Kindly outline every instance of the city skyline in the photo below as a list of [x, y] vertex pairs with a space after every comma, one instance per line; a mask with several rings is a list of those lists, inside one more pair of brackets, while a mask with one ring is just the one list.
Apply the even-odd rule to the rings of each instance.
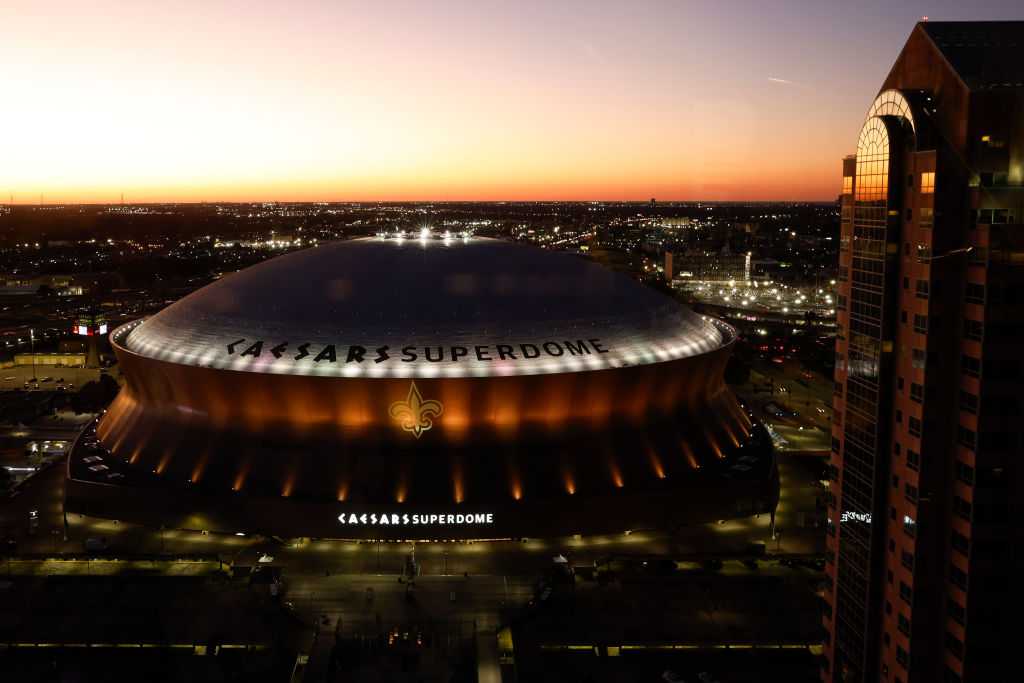
[[0, 199], [18, 204], [120, 202], [224, 201], [463, 201], [583, 200], [832, 201], [839, 193], [834, 159], [851, 152], [844, 133], [856, 127], [907, 30], [925, 14], [932, 20], [1008, 18], [1013, 5], [1003, 1], [970, 8], [970, 18], [954, 3], [909, 3], [895, 11], [881, 3], [824, 13], [810, 3], [792, 2], [768, 8], [740, 2], [712, 9], [654, 2], [638, 7], [617, 3], [504, 8], [453, 3], [443, 7], [326, 5], [309, 2], [288, 9], [267, 1], [243, 13], [225, 4], [166, 7], [152, 4], [36, 7], [16, 2], [2, 9], [0, 58], [11, 65], [5, 94], [14, 105], [0, 114], [6, 138], [0, 173]]

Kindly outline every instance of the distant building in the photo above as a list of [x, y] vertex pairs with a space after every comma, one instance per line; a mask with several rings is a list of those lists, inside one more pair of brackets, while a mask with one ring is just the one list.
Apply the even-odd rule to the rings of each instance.
[[690, 227], [691, 221], [691, 217], [665, 217], [660, 220], [662, 227], [668, 229], [678, 229]]
[[28, 366], [32, 365], [47, 366], [84, 367], [86, 360], [86, 354], [82, 353], [19, 353], [14, 355], [13, 360], [13, 366]]
[[822, 681], [948, 682], [1020, 680], [1015, 644], [1022, 593], [1021, 565], [1024, 458], [1021, 406], [1024, 262], [1024, 22], [931, 22], [917, 24], [866, 115], [855, 155], [843, 160], [836, 366], [824, 626], [828, 632]]
[[747, 280], [751, 279], [751, 254], [734, 254], [726, 248], [719, 252], [709, 252], [694, 250], [679, 254], [666, 252], [666, 279], [682, 278], [714, 281]]

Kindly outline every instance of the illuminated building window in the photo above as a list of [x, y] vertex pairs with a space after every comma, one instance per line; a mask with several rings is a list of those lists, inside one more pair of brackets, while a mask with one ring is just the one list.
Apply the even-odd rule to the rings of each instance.
[[925, 172], [921, 174], [921, 194], [934, 194], [935, 172]]
[[843, 185], [842, 194], [853, 194], [853, 176], [843, 176]]
[[934, 221], [934, 209], [930, 207], [923, 207], [919, 209], [919, 227], [924, 228], [932, 228]]

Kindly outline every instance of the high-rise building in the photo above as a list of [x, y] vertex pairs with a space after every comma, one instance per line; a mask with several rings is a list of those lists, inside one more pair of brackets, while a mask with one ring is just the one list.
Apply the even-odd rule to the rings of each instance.
[[837, 340], [824, 625], [828, 634], [822, 681], [996, 681], [1017, 679], [1015, 654], [1006, 641], [1019, 630], [1015, 617], [1022, 595], [1022, 513], [1021, 343], [1024, 333], [1024, 119], [1024, 22], [918, 23], [869, 109], [853, 155], [843, 160]]

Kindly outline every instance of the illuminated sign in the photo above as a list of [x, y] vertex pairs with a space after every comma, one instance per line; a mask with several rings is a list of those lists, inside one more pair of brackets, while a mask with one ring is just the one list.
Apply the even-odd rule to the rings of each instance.
[[390, 407], [389, 412], [390, 416], [398, 422], [404, 431], [409, 431], [418, 439], [422, 434], [433, 426], [433, 418], [440, 416], [443, 411], [443, 406], [439, 401], [431, 399], [424, 400], [415, 383], [412, 381], [406, 400], [393, 403]]
[[339, 515], [338, 519], [341, 524], [347, 526], [435, 526], [439, 525], [456, 526], [471, 526], [492, 525], [494, 521], [494, 513], [432, 513], [428, 514], [410, 513], [370, 513], [346, 512]]
[[600, 339], [549, 341], [530, 343], [463, 346], [412, 346], [393, 347], [388, 345], [370, 348], [360, 345], [318, 345], [308, 342], [293, 345], [288, 341], [277, 343], [242, 338], [225, 345], [228, 355], [259, 358], [266, 353], [277, 359], [285, 358], [295, 361], [310, 360], [315, 363], [355, 363], [372, 362], [378, 364], [391, 359], [396, 359], [403, 363], [422, 361], [431, 362], [459, 362], [466, 358], [482, 362], [493, 362], [548, 357], [581, 356], [609, 353]]
[[853, 522], [860, 522], [870, 524], [872, 520], [871, 513], [860, 513], [852, 511], [845, 511], [841, 513], [840, 523]]

